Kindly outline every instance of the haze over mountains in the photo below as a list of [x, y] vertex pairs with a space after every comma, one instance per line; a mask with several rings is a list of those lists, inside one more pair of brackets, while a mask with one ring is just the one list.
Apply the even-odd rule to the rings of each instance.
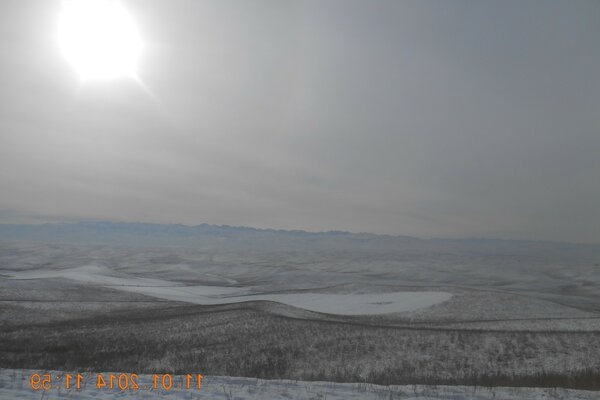
[[164, 224], [88, 221], [75, 223], [26, 224], [0, 224], [0, 240], [21, 240], [57, 243], [92, 244], [112, 245], [116, 244], [141, 246], [150, 245], [209, 247], [219, 246], [250, 247], [260, 249], [310, 249], [416, 251], [433, 251], [477, 253], [548, 257], [556, 261], [556, 257], [600, 262], [600, 244], [583, 244], [560, 242], [470, 238], [460, 239], [424, 239], [408, 236], [397, 236], [339, 231], [311, 232], [300, 230], [281, 230], [221, 225], [202, 224], [193, 226], [177, 224]]

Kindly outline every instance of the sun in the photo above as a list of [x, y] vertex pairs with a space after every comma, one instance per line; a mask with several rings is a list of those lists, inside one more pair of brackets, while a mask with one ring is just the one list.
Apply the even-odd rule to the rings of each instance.
[[135, 77], [138, 60], [142, 50], [142, 41], [134, 22], [120, 2], [116, 0], [63, 0], [59, 18], [58, 37], [60, 49], [68, 62], [84, 80], [95, 79], [110, 79], [124, 77]]

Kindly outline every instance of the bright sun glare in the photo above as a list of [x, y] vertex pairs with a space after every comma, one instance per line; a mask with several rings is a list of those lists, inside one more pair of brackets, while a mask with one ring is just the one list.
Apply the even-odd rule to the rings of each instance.
[[75, 69], [83, 79], [108, 79], [122, 77], [135, 77], [135, 71], [138, 59], [142, 49], [142, 42], [133, 21], [121, 4], [116, 0], [63, 0], [59, 23], [58, 39], [60, 47], [67, 60]]

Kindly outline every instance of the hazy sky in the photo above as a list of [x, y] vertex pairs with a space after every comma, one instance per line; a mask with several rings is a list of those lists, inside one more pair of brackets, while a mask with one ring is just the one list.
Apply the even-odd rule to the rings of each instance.
[[0, 6], [0, 222], [92, 219], [194, 224], [209, 223], [312, 230], [334, 229], [433, 237], [490, 237], [600, 242], [600, 0], [481, 1], [477, 0], [361, 1], [146, 0], [124, 1], [146, 44], [137, 70], [144, 87], [129, 79], [82, 83], [57, 48], [56, 25], [60, 2], [48, 0], [3, 0]]

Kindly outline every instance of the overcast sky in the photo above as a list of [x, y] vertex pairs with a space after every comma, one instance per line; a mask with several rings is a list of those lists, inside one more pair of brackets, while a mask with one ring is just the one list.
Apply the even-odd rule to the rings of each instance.
[[600, 242], [600, 1], [507, 0], [497, 1], [421, 0], [417, 1], [149, 0], [124, 1], [146, 44], [137, 71], [143, 86], [130, 79], [81, 83], [58, 49], [55, 29], [61, 2], [46, 0], [3, 0], [0, 6], [0, 222], [103, 220], [193, 224], [206, 223], [312, 230], [344, 230], [432, 237], [487, 237]]

